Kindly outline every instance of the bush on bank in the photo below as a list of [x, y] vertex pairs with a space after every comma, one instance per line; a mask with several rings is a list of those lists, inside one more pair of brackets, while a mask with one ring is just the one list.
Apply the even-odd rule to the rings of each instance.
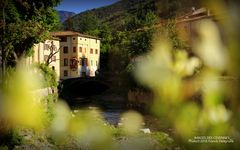
[[43, 86], [46, 87], [57, 87], [58, 83], [57, 82], [57, 76], [55, 71], [53, 70], [48, 66], [42, 63], [43, 64], [36, 64], [36, 67], [39, 68], [39, 69], [43, 76], [43, 83], [44, 81]]

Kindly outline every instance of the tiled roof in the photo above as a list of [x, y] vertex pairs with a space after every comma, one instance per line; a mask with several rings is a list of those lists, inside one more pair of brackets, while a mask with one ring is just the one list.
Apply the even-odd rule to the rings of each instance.
[[89, 38], [96, 39], [100, 39], [100, 38], [88, 35], [82, 34], [78, 32], [70, 31], [59, 31], [55, 32], [51, 32], [50, 34], [55, 37], [64, 36], [79, 36]]

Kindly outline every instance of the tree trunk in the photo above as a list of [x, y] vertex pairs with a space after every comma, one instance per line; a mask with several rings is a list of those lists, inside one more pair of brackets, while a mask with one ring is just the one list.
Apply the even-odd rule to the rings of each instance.
[[2, 56], [1, 60], [2, 58], [1, 62], [3, 63], [1, 65], [2, 69], [1, 67], [2, 71], [2, 80], [4, 78], [6, 70], [6, 65], [5, 56], [3, 55], [5, 55], [3, 51], [4, 51], [4, 48], [2, 48]]
[[[2, 52], [1, 53], [2, 57], [1, 55], [2, 59], [1, 57], [2, 61], [1, 59], [2, 63], [2, 67], [1, 65], [2, 69], [2, 80], [3, 80], [5, 75], [6, 69], [6, 51], [5, 46], [6, 45], [2, 44], [2, 48], [1, 50]], [[1, 4], [4, 6], [2, 6], [2, 10], [3, 24], [3, 32], [2, 30], [3, 33], [3, 37], [5, 34], [5, 28], [6, 24], [5, 19], [5, 8], [6, 4], [5, 3], [7, 2], [2, 2], [5, 4]]]

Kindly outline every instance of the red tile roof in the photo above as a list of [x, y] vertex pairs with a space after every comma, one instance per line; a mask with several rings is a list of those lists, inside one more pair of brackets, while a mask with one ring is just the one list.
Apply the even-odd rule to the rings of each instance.
[[89, 38], [96, 39], [100, 39], [100, 38], [89, 35], [82, 34], [78, 32], [70, 31], [59, 31], [55, 32], [51, 32], [50, 34], [55, 37], [66, 36], [79, 36]]

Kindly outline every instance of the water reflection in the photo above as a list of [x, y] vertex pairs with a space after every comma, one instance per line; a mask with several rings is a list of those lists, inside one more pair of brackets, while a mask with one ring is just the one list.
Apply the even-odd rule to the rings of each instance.
[[106, 109], [108, 110], [104, 110], [102, 113], [102, 115], [106, 121], [110, 124], [115, 126], [118, 125], [119, 121], [120, 121], [121, 115], [124, 111], [125, 110], [119, 109]]

